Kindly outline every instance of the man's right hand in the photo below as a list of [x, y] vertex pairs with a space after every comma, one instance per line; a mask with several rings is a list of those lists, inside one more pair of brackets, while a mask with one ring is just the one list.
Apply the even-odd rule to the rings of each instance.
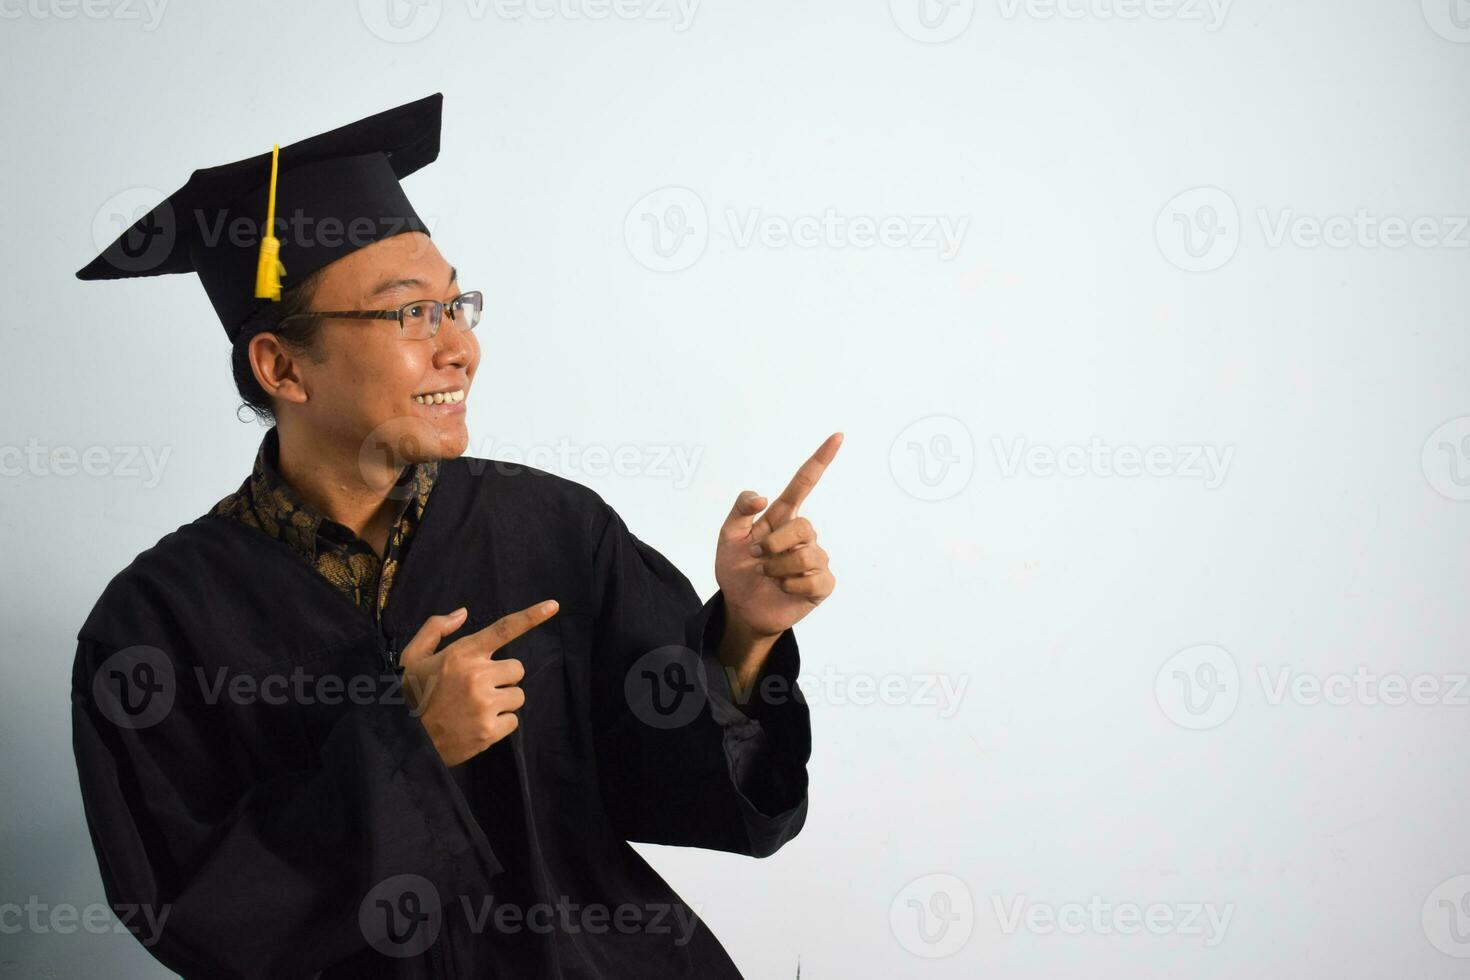
[[553, 599], [508, 615], [438, 651], [438, 644], [462, 625], [468, 613], [463, 607], [448, 614], [431, 616], [401, 653], [404, 691], [445, 765], [457, 766], [509, 735], [519, 726], [516, 711], [526, 703], [519, 684], [525, 673], [520, 660], [491, 658], [498, 649], [554, 616], [560, 605]]

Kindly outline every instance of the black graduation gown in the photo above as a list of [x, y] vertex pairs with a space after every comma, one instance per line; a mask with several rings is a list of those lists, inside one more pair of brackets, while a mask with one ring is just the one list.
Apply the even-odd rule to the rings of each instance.
[[[734, 707], [715, 653], [725, 614], [720, 592], [703, 604], [685, 576], [632, 532], [595, 491], [540, 470], [464, 457], [444, 463], [379, 625], [277, 540], [227, 517], [204, 516], [164, 537], [112, 580], [79, 633], [72, 685], [74, 748], [88, 824], [109, 900], [161, 962], [188, 977], [738, 977], [728, 953], [627, 841], [694, 846], [766, 857], [800, 831], [807, 812], [808, 711], [795, 686], [800, 658], [792, 630], [780, 637], [764, 672], [778, 691], [747, 716]], [[428, 616], [468, 606], [468, 622], [446, 643], [546, 597], [560, 600], [560, 612], [498, 653], [523, 661], [525, 702], [518, 731], [461, 766], [446, 768], [403, 698], [390, 664]]]

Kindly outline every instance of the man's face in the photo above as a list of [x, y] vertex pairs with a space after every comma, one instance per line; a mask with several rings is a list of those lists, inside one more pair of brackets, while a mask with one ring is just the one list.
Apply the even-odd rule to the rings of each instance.
[[[318, 334], [315, 358], [300, 358], [299, 366], [309, 399], [299, 405], [299, 416], [328, 441], [358, 445], [364, 463], [379, 459], [392, 465], [458, 457], [468, 445], [465, 408], [480, 354], [475, 333], [463, 330], [446, 312], [433, 338], [403, 339], [396, 320], [326, 319]], [[313, 310], [392, 310], [416, 300], [449, 301], [462, 291], [453, 269], [426, 234], [413, 231], [383, 239], [339, 259], [326, 268], [310, 305]], [[441, 403], [424, 396], [449, 393]]]

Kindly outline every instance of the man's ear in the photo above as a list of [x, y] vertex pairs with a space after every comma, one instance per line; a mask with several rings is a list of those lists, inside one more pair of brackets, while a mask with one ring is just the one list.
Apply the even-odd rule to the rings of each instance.
[[307, 401], [308, 395], [300, 370], [299, 358], [276, 336], [268, 332], [261, 332], [252, 338], [248, 346], [248, 358], [257, 381], [269, 398], [298, 404]]

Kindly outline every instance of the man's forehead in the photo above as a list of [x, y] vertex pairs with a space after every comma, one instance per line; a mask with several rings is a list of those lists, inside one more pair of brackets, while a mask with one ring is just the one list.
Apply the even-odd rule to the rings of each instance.
[[382, 278], [364, 294], [370, 299], [402, 289], [414, 289], [431, 290], [450, 287], [457, 279], [457, 270], [450, 266], [447, 277], [439, 281], [420, 275], [399, 275], [391, 273]]
[[381, 297], [405, 289], [422, 289], [433, 295], [457, 281], [457, 271], [442, 256], [427, 235], [410, 233], [379, 241], [341, 259], [326, 270], [325, 278], [317, 292], [320, 298], [359, 302]]

